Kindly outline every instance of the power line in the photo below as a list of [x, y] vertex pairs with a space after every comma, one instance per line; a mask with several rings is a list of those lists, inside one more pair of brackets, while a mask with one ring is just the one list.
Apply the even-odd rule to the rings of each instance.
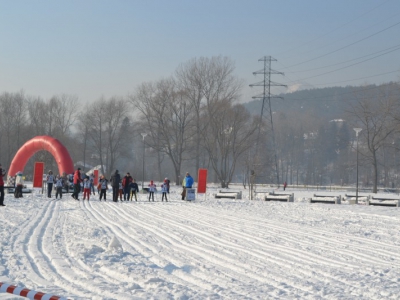
[[379, 53], [386, 51], [390, 49], [400, 47], [400, 44], [393, 46], [376, 52], [372, 53], [359, 57], [333, 64], [321, 67], [305, 70], [296, 71], [288, 72], [286, 73], [299, 73], [312, 71], [326, 68], [342, 64], [357, 60], [373, 55]]
[[305, 45], [308, 45], [313, 42], [339, 29], [344, 27], [353, 22], [366, 15], [389, 2], [389, 0], [388, 0], [362, 14], [355, 18], [339, 26], [328, 32], [321, 35], [316, 38], [311, 40], [304, 43], [299, 46], [295, 47], [280, 53], [281, 54], [282, 54], [293, 51], [294, 50], [298, 50], [300, 46], [301, 47]]
[[333, 40], [329, 43], [313, 49], [296, 54], [298, 55], [296, 56], [301, 55], [309, 53], [319, 49], [321, 49], [331, 45], [334, 44], [334, 45], [341, 41], [345, 40], [349, 38], [367, 30], [370, 28], [376, 28], [377, 26], [378, 25], [384, 22], [387, 22], [388, 20], [398, 16], [400, 13], [396, 13], [396, 14], [386, 18], [380, 21], [362, 29], [352, 34], [346, 36], [342, 38], [335, 40]]
[[351, 67], [355, 65], [361, 64], [362, 63], [376, 58], [390, 53], [396, 51], [400, 50], [400, 47], [399, 47], [395, 49], [387, 52], [362, 61], [337, 69], [323, 73], [312, 76], [306, 78], [300, 79], [300, 81], [321, 76], [335, 72], [341, 70]]
[[361, 42], [374, 36], [379, 34], [396, 26], [400, 24], [400, 22], [398, 22], [394, 24], [379, 31], [372, 34], [368, 36], [358, 40], [352, 43], [337, 49], [327, 53], [319, 56], [312, 59], [307, 60], [290, 66], [285, 68], [290, 68], [296, 66], [324, 57], [337, 52], [344, 49]]

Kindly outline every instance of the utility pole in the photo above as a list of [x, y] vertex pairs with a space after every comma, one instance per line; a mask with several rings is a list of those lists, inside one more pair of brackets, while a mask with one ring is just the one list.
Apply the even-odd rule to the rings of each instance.
[[[282, 99], [284, 97], [275, 96], [271, 94], [271, 87], [278, 86], [288, 87], [282, 84], [276, 83], [271, 80], [271, 75], [275, 74], [284, 75], [284, 73], [273, 70], [271, 66], [272, 61], [278, 61], [270, 56], [265, 56], [257, 60], [264, 62], [264, 68], [259, 71], [253, 72], [253, 76], [259, 74], [263, 75], [263, 81], [253, 84], [248, 85], [251, 87], [258, 86], [263, 86], [263, 93], [260, 95], [252, 97], [254, 99], [258, 99], [262, 100], [262, 104], [260, 120], [257, 137], [256, 148], [256, 153], [254, 157], [257, 160], [258, 152], [259, 142], [262, 124], [265, 123], [266, 129], [266, 133], [267, 137], [271, 137], [271, 150], [273, 154], [275, 167], [276, 171], [276, 177], [278, 188], [280, 183], [279, 172], [279, 166], [276, 147], [274, 130], [273, 119], [273, 114], [271, 106], [271, 99], [275, 98]], [[263, 122], [264, 119], [267, 122]]]

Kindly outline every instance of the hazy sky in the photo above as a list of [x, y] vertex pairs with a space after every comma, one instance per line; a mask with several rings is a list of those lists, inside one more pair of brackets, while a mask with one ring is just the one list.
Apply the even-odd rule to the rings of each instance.
[[[260, 89], [247, 86], [262, 80], [260, 76], [255, 77], [252, 72], [262, 69], [263, 64], [257, 60], [264, 56], [271, 56], [279, 61], [272, 64], [274, 70], [285, 72], [285, 76], [276, 75], [272, 77], [273, 81], [289, 85], [292, 91], [300, 86], [315, 87], [357, 85], [365, 83], [381, 83], [400, 79], [400, 0], [240, 0], [157, 1], [87, 0], [72, 1], [0, 0], [0, 92], [16, 92], [23, 89], [27, 95], [49, 98], [53, 95], [64, 94], [76, 95], [83, 101], [92, 101], [101, 97], [126, 96], [135, 92], [135, 88], [142, 82], [159, 80], [172, 74], [179, 65], [195, 57], [228, 56], [236, 63], [235, 75], [243, 79], [245, 83], [241, 101], [251, 101], [251, 96], [261, 93]], [[274, 93], [285, 92], [286, 88], [278, 88]]]

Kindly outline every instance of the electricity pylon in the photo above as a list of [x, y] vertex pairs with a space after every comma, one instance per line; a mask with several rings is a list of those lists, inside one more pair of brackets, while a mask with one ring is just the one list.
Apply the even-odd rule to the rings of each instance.
[[270, 145], [272, 149], [270, 149], [274, 158], [274, 162], [276, 171], [276, 175], [277, 185], [279, 186], [280, 182], [279, 173], [279, 169], [277, 153], [274, 130], [273, 119], [273, 114], [271, 106], [271, 99], [276, 98], [284, 99], [282, 97], [271, 94], [271, 87], [279, 86], [288, 87], [282, 84], [276, 83], [271, 80], [271, 75], [275, 74], [284, 75], [284, 73], [273, 70], [271, 66], [272, 61], [278, 61], [270, 56], [264, 56], [257, 61], [264, 61], [264, 68], [259, 71], [253, 72], [253, 75], [261, 74], [264, 75], [263, 81], [254, 84], [250, 84], [249, 87], [259, 86], [263, 86], [263, 93], [257, 96], [251, 97], [254, 99], [258, 99], [262, 100], [262, 104], [260, 120], [258, 131], [256, 146], [256, 154], [253, 158], [257, 159], [260, 136], [261, 130], [261, 126], [264, 125], [266, 130], [265, 131], [267, 138], [270, 137]]

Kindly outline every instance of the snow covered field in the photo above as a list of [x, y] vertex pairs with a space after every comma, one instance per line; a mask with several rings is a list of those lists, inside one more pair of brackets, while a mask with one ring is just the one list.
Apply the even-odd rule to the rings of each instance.
[[[314, 192], [295, 191], [295, 203], [219, 199], [213, 199], [216, 188], [208, 190], [206, 199], [201, 195], [193, 204], [179, 200], [180, 188], [172, 187], [169, 203], [159, 202], [161, 197], [157, 194], [157, 201], [149, 203], [142, 194], [139, 201], [126, 203], [99, 202], [97, 196], [89, 201], [76, 201], [66, 194], [62, 200], [52, 201], [39, 194], [25, 194], [23, 199], [14, 199], [12, 195], [6, 195], [5, 207], [0, 208], [0, 281], [75, 299], [400, 299], [400, 209], [393, 207], [377, 207], [361, 205], [346, 205], [310, 204], [304, 199]], [[115, 237], [122, 247], [108, 247]], [[0, 299], [17, 299], [11, 294], [0, 294]]]

